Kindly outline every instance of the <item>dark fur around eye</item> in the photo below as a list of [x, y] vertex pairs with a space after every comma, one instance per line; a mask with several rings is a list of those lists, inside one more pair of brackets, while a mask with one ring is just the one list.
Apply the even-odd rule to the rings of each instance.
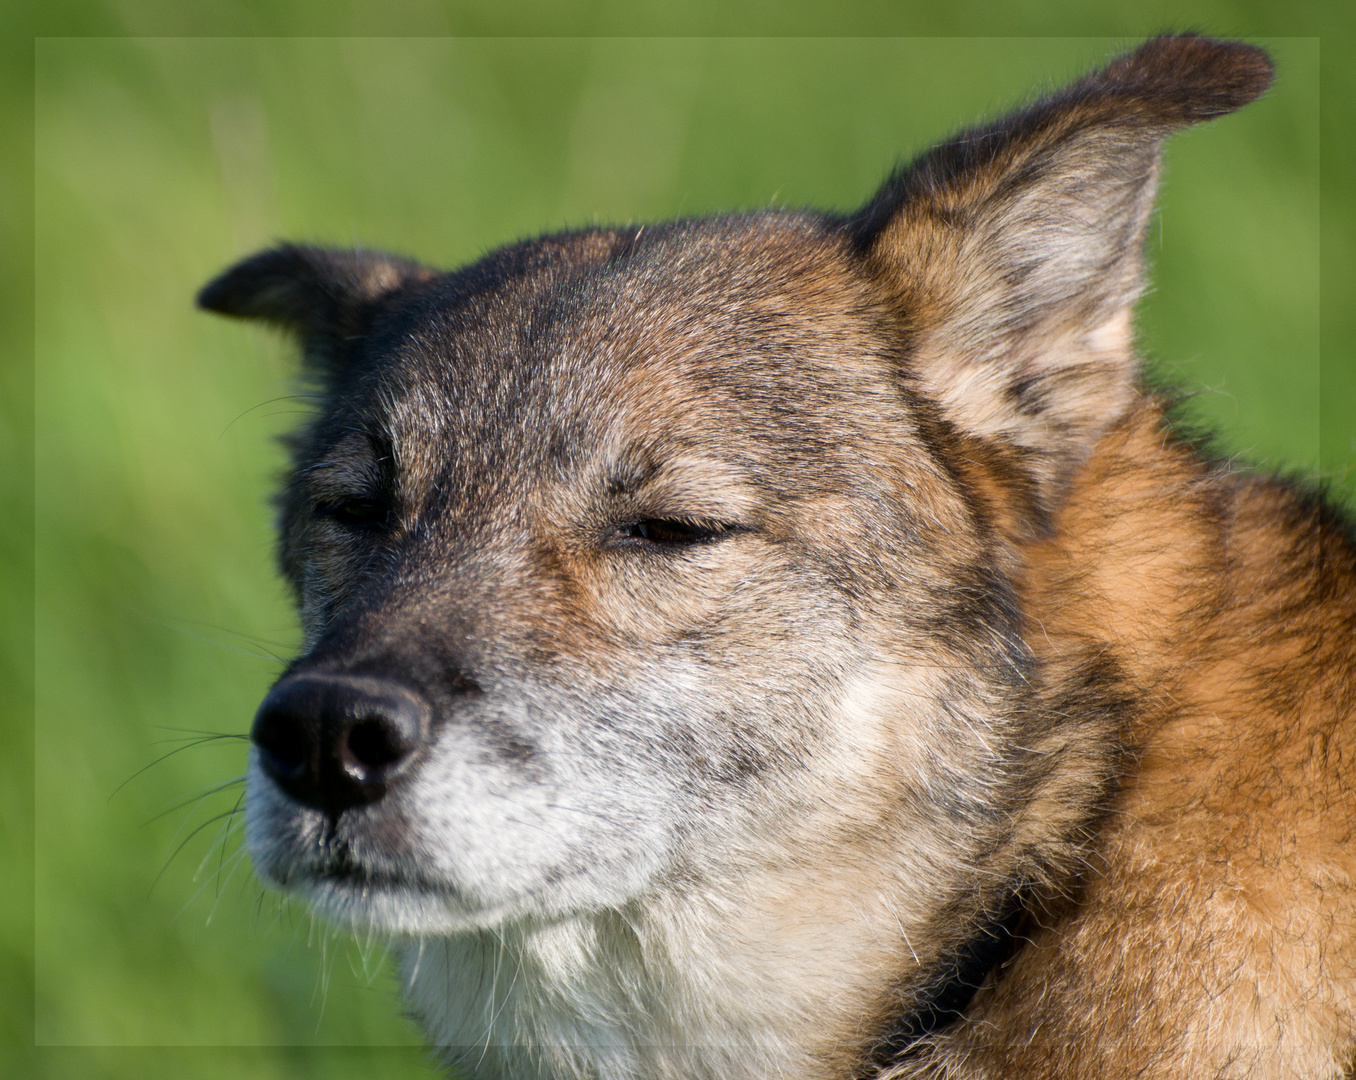
[[317, 513], [344, 527], [352, 529], [374, 529], [384, 527], [389, 520], [389, 507], [383, 500], [369, 497], [354, 497], [325, 503], [317, 506]]

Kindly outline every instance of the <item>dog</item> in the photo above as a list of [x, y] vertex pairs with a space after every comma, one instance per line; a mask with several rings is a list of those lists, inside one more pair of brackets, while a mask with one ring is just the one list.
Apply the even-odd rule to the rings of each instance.
[[1185, 35], [1157, 38], [1060, 92], [926, 151], [852, 215], [779, 210], [563, 233], [512, 245], [450, 274], [381, 252], [285, 245], [244, 260], [201, 290], [200, 306], [294, 331], [321, 404], [290, 445], [294, 464], [278, 498], [281, 568], [298, 597], [306, 645], [263, 701], [253, 723], [246, 834], [257, 873], [332, 919], [391, 937], [409, 1006], [456, 1075], [479, 1078], [645, 1078], [1352, 1077], [1356, 1062], [1356, 542], [1339, 509], [1299, 487], [1212, 462], [1174, 431], [1163, 398], [1142, 388], [1131, 327], [1163, 139], [1175, 129], [1237, 109], [1265, 92], [1273, 70], [1261, 49]]

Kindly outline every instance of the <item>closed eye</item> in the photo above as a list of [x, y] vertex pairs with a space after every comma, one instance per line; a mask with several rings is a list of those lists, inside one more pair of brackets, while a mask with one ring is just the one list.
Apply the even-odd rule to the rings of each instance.
[[337, 524], [349, 529], [372, 529], [384, 527], [389, 519], [389, 507], [387, 503], [377, 498], [359, 496], [322, 503], [317, 508], [317, 513], [332, 520]]
[[717, 523], [702, 523], [679, 519], [643, 518], [633, 522], [621, 523], [614, 526], [612, 532], [614, 540], [629, 544], [668, 547], [689, 547], [709, 543], [736, 530], [734, 526]]

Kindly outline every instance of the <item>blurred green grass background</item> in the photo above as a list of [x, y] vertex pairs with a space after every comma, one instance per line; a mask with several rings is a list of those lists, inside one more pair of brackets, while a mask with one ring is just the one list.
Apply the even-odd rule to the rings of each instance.
[[[898, 157], [1109, 58], [1127, 39], [48, 39], [36, 44], [36, 936], [35, 1065], [51, 1076], [432, 1076], [378, 948], [336, 935], [257, 886], [233, 836], [218, 836], [239, 787], [165, 810], [244, 771], [246, 744], [234, 737], [189, 746], [187, 731], [244, 734], [255, 706], [298, 638], [288, 600], [272, 568], [268, 492], [283, 459], [274, 437], [297, 422], [292, 350], [271, 332], [194, 312], [194, 289], [233, 260], [281, 238], [379, 246], [450, 267], [516, 238], [566, 226], [781, 204], [848, 208], [865, 199]], [[1319, 443], [1319, 46], [1316, 38], [1268, 38], [1279, 81], [1261, 103], [1173, 140], [1150, 242], [1153, 290], [1139, 310], [1140, 343], [1169, 380], [1195, 391], [1194, 415], [1222, 431], [1224, 447], [1267, 466], [1338, 472], [1356, 453]]]

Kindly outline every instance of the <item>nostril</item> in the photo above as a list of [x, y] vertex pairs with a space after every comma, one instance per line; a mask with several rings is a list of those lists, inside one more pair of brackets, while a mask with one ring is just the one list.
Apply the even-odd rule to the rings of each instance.
[[374, 773], [406, 756], [410, 749], [398, 729], [386, 717], [370, 717], [357, 720], [348, 734], [347, 745], [349, 755], [362, 769]]
[[286, 775], [297, 775], [304, 769], [313, 749], [313, 742], [303, 724], [289, 713], [273, 710], [264, 713], [257, 721], [252, 736], [254, 742], [270, 759], [269, 764], [275, 773]]

